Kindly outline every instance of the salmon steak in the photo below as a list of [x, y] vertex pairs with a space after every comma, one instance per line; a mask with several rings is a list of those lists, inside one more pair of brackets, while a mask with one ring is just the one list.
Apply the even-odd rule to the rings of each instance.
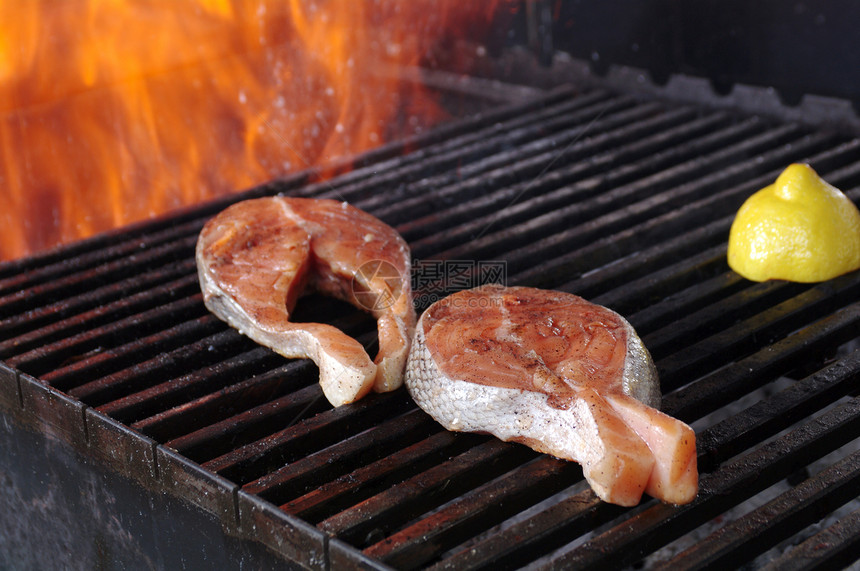
[[681, 504], [691, 502], [699, 491], [695, 434], [688, 425], [659, 411], [661, 397], [658, 376], [650, 355], [630, 324], [617, 313], [568, 293], [530, 288], [489, 285], [456, 293], [433, 303], [422, 315], [417, 324], [405, 376], [406, 387], [417, 404], [448, 430], [489, 433], [505, 441], [521, 442], [535, 450], [581, 464], [585, 478], [601, 500], [624, 506], [637, 505], [644, 493], [668, 503]]
[[[411, 260], [408, 245], [395, 230], [373, 216], [346, 203], [333, 200], [284, 197], [269, 197], [242, 201], [227, 208], [206, 223], [199, 236], [196, 251], [198, 274], [206, 308], [243, 334], [288, 358], [309, 358], [319, 366], [321, 389], [334, 407], [357, 400], [372, 390], [387, 392], [402, 386], [404, 369], [416, 320], [410, 285]], [[360, 343], [329, 323], [294, 323], [289, 319], [302, 293], [315, 291], [344, 300], [372, 314], [377, 321], [379, 348], [373, 361]]]

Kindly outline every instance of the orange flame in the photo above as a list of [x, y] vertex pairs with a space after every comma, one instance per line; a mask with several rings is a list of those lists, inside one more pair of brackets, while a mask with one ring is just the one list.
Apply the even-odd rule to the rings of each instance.
[[373, 72], [381, 65], [414, 66], [443, 35], [486, 25], [493, 16], [493, 3], [465, 0], [426, 1], [317, 0], [149, 0], [30, 0], [0, 4], [0, 259], [13, 258], [257, 184], [309, 166], [356, 153], [408, 133], [391, 125], [418, 131], [444, 117], [430, 97], [411, 83]]

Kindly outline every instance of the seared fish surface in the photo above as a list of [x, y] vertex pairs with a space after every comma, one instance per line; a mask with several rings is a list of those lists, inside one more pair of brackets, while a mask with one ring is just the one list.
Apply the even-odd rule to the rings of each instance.
[[[416, 319], [410, 287], [410, 249], [395, 230], [369, 214], [343, 202], [325, 199], [272, 197], [247, 200], [230, 206], [206, 223], [199, 236], [196, 252], [199, 279], [207, 309], [249, 337], [288, 358], [310, 358], [319, 366], [321, 387], [328, 400], [336, 406], [359, 399], [372, 389], [383, 393], [400, 387]], [[380, 350], [373, 361], [360, 343], [335, 327], [319, 323], [293, 323], [289, 319], [299, 297], [311, 289], [348, 301], [377, 318]]]
[[694, 500], [698, 487], [695, 434], [689, 426], [657, 410], [660, 403], [659, 381], [651, 357], [629, 323], [616, 313], [567, 293], [529, 288], [491, 285], [459, 292], [430, 305], [418, 321], [405, 376], [407, 388], [418, 405], [449, 430], [490, 433], [505, 441], [522, 442], [535, 450], [580, 463], [587, 480], [597, 495], [605, 501], [626, 506], [638, 505], [643, 493], [677, 505]]

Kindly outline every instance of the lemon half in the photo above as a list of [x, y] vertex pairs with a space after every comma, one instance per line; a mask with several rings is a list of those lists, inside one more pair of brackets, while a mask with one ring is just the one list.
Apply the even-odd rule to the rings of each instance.
[[791, 165], [782, 172], [775, 182], [750, 196], [739, 210], [731, 227], [728, 246], [728, 262], [730, 267], [745, 278], [755, 281], [778, 279], [807, 283], [824, 281], [860, 268], [860, 211], [846, 195], [820, 178], [810, 166], [800, 163]]

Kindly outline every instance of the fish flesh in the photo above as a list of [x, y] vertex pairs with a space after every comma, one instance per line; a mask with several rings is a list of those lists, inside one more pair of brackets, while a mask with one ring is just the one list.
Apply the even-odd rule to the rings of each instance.
[[[322, 392], [334, 406], [356, 401], [372, 389], [383, 393], [400, 387], [417, 316], [412, 302], [410, 249], [401, 236], [392, 228], [371, 215], [342, 201], [276, 196], [241, 201], [228, 207], [206, 223], [197, 239], [196, 258], [199, 280], [207, 309], [255, 341], [288, 358], [310, 358], [319, 366]], [[379, 349], [372, 361], [364, 347], [356, 340], [330, 324], [294, 322], [290, 319], [300, 295], [314, 290], [346, 301], [372, 314], [377, 321]]]
[[538, 451], [580, 463], [586, 479], [601, 500], [625, 506], [638, 505], [644, 492], [667, 503], [682, 504], [694, 500], [698, 490], [695, 433], [688, 425], [658, 410], [661, 398], [658, 376], [652, 358], [630, 324], [617, 313], [568, 293], [531, 288], [487, 285], [449, 295], [427, 308], [418, 321], [405, 375], [405, 383], [415, 402], [448, 430], [489, 433], [503, 440], [523, 443]]

